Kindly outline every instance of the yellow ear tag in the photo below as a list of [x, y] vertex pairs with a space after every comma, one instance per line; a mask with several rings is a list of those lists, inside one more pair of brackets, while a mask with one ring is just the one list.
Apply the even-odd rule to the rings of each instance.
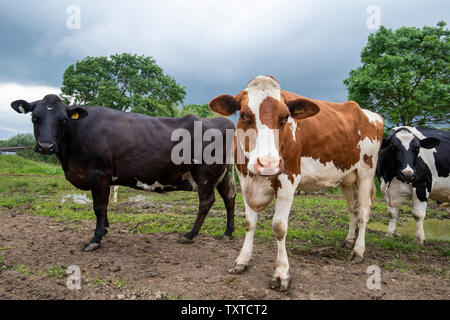
[[78, 119], [79, 117], [79, 113], [78, 112], [74, 113], [71, 117], [73, 119]]
[[300, 108], [295, 108], [294, 110], [294, 114], [299, 114], [304, 112], [304, 110]]

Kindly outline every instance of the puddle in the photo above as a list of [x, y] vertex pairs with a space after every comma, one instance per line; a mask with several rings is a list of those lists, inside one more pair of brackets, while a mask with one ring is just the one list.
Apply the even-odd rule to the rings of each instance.
[[[424, 224], [425, 239], [432, 240], [443, 240], [450, 241], [450, 220], [446, 220], [426, 219], [425, 217]], [[406, 222], [401, 223], [397, 223], [397, 227], [396, 231], [402, 235], [407, 235], [414, 236], [416, 228], [416, 223], [413, 218], [409, 218]], [[368, 224], [368, 228], [374, 230], [378, 231], [387, 232], [388, 226], [380, 222], [374, 222]]]
[[66, 194], [68, 195], [64, 195], [61, 200], [61, 203], [64, 203], [70, 200], [75, 203], [80, 204], [85, 204], [92, 203], [92, 200], [89, 199], [86, 194]]
[[139, 202], [150, 201], [150, 197], [149, 196], [141, 195], [140, 194], [132, 197], [129, 197], [128, 200], [130, 202]]

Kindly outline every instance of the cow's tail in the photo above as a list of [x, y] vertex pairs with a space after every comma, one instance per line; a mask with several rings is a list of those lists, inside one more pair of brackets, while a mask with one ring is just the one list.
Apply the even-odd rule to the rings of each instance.
[[234, 158], [233, 149], [231, 149], [231, 157], [230, 161], [231, 171], [231, 176], [232, 176], [230, 181], [234, 188], [236, 187], [235, 174], [235, 169]]

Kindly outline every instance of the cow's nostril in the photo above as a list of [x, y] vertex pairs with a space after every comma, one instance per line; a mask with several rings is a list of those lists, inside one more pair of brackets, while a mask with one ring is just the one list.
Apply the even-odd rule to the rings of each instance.
[[262, 167], [264, 167], [264, 166], [261, 162], [259, 158], [257, 158], [257, 164]]
[[54, 153], [56, 149], [56, 145], [55, 143], [47, 142], [38, 142], [37, 144], [39, 152], [45, 154]]

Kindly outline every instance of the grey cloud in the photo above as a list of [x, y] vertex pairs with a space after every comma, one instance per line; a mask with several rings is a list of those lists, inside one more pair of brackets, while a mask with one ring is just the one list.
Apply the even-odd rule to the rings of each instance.
[[[219, 1], [189, 2], [184, 1], [152, 2], [130, 1], [125, 2], [87, 1], [64, 1], [44, 1], [12, 2], [0, 4], [0, 35], [2, 42], [0, 49], [0, 81], [40, 84], [60, 87], [65, 67], [88, 55], [105, 55], [124, 52], [132, 52], [153, 56], [166, 72], [174, 76], [188, 91], [185, 103], [204, 103], [220, 93], [238, 93], [255, 75], [272, 74], [279, 80], [283, 88], [314, 98], [341, 101], [346, 99], [347, 92], [341, 81], [359, 64], [359, 54], [371, 31], [366, 27], [367, 7], [374, 4], [381, 8], [381, 23], [389, 27], [435, 25], [438, 20], [448, 21], [449, 1], [316, 1], [290, 2], [286, 1], [256, 2]], [[81, 7], [81, 30], [68, 30], [65, 26], [68, 6], [75, 3]]]

